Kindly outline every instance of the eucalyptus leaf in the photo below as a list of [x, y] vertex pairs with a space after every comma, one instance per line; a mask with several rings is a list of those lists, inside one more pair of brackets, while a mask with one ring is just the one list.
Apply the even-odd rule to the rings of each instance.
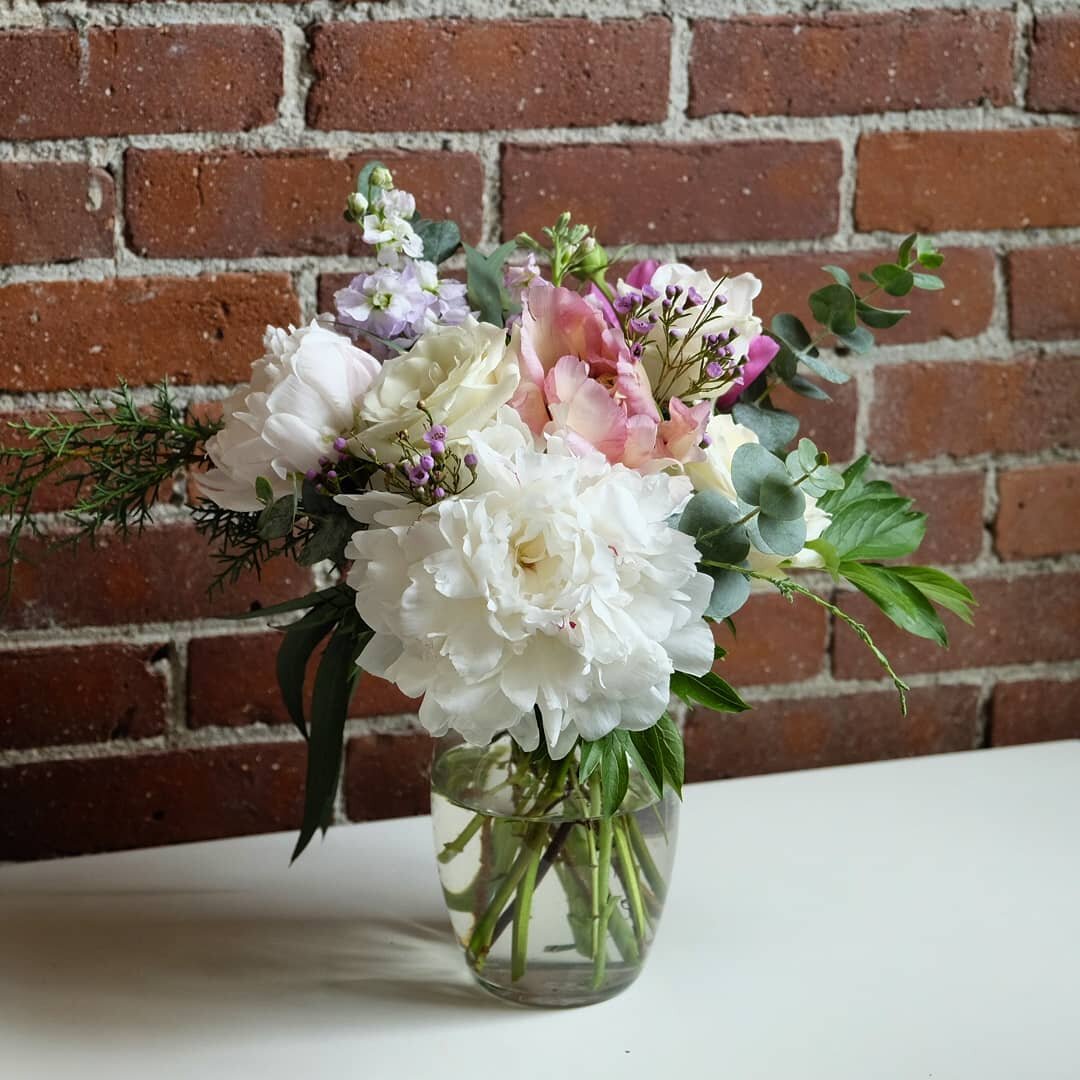
[[851, 379], [849, 374], [829, 364], [816, 355], [816, 349], [814, 353], [803, 353], [799, 355], [799, 359], [810, 371], [829, 382], [836, 384], [843, 384]]
[[732, 415], [736, 422], [748, 428], [757, 435], [762, 445], [768, 450], [779, 451], [788, 445], [798, 432], [799, 424], [798, 418], [789, 413], [779, 410], [746, 403], [737, 403], [732, 410]]
[[417, 219], [412, 222], [414, 230], [419, 236], [423, 244], [423, 255], [424, 259], [438, 265], [454, 254], [461, 242], [460, 230], [454, 221], [446, 220], [437, 220]]
[[807, 533], [805, 520], [801, 516], [796, 519], [783, 519], [775, 518], [764, 513], [759, 514], [754, 523], [757, 532], [765, 546], [765, 550], [784, 557], [794, 556], [804, 547]]
[[808, 473], [812, 472], [818, 465], [818, 453], [817, 448], [813, 442], [809, 439], [804, 437], [799, 441], [796, 452], [798, 463], [801, 467], [803, 472]]
[[873, 347], [875, 342], [874, 335], [864, 327], [857, 327], [850, 332], [838, 335], [838, 340], [845, 346], [860, 355], [869, 352]]
[[788, 521], [802, 518], [806, 507], [805, 496], [786, 474], [782, 475], [778, 473], [765, 478], [760, 487], [761, 513], [775, 519]]
[[361, 170], [358, 176], [355, 190], [370, 201], [372, 197], [371, 188], [371, 176], [376, 169], [385, 167], [380, 161], [374, 160], [365, 164]]
[[837, 283], [850, 288], [852, 283], [849, 273], [841, 267], [831, 264], [827, 264], [820, 269], [832, 276]]
[[909, 261], [909, 255], [918, 238], [917, 234], [912, 234], [906, 236], [899, 246], [897, 262], [901, 266], [906, 267]]
[[710, 569], [706, 567], [713, 579], [713, 588], [709, 604], [704, 613], [705, 617], [718, 620], [727, 618], [739, 610], [750, 597], [750, 583], [744, 575], [735, 571]]
[[912, 276], [914, 286], [919, 289], [926, 291], [938, 291], [944, 289], [944, 282], [940, 277], [932, 274], [914, 273]]
[[812, 337], [800, 319], [791, 313], [782, 313], [774, 316], [771, 322], [770, 327], [774, 336], [787, 343], [795, 353], [801, 353], [812, 346]]
[[872, 271], [873, 280], [887, 293], [894, 296], [903, 296], [909, 293], [914, 284], [914, 277], [911, 271], [899, 265], [893, 264], [881, 264]]
[[761, 486], [766, 478], [772, 476], [787, 481], [786, 471], [777, 458], [763, 446], [757, 443], [745, 443], [736, 449], [731, 462], [731, 472], [732, 482], [740, 499], [751, 506], [759, 506], [761, 501]]
[[703, 491], [695, 494], [688, 502], [679, 520], [678, 530], [693, 537], [703, 558], [724, 563], [739, 563], [747, 556], [750, 546], [745, 527], [739, 523], [742, 513], [737, 506], [718, 492], [712, 491]]
[[788, 387], [796, 393], [804, 397], [815, 400], [828, 401], [832, 400], [830, 395], [811, 381], [800, 375], [796, 374], [785, 381]]
[[868, 326], [878, 329], [887, 329], [897, 324], [902, 318], [910, 313], [910, 309], [885, 309], [874, 306], [860, 299], [857, 304], [857, 311], [860, 319]]
[[504, 321], [503, 284], [503, 268], [509, 256], [517, 247], [516, 241], [508, 241], [486, 256], [474, 247], [465, 243], [468, 299], [471, 307], [478, 311], [480, 320], [501, 327]]

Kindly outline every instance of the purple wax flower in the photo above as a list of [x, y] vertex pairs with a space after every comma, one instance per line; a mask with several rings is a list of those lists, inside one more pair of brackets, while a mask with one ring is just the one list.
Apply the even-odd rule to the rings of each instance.
[[314, 481], [320, 474], [318, 470], [313, 468], [307, 470], [305, 474], [306, 479], [310, 481]]
[[660, 295], [658, 290], [650, 284], [646, 284], [641, 290], [641, 295], [647, 300], [651, 302], [659, 298]]
[[637, 294], [629, 293], [617, 295], [613, 303], [614, 308], [619, 314], [626, 315], [638, 304], [640, 298]]
[[333, 443], [333, 448], [340, 453], [346, 450], [347, 445], [347, 441], [343, 436], [338, 436]]
[[701, 449], [706, 449], [712, 445], [713, 440], [711, 436], [706, 433], [703, 436], [701, 441], [699, 445]]
[[433, 469], [435, 465], [435, 459], [429, 454], [420, 456], [419, 463], [422, 468], [429, 471]]
[[631, 318], [628, 322], [629, 329], [635, 334], [646, 334], [651, 328], [651, 324], [646, 318]]
[[706, 372], [711, 379], [716, 380], [722, 378], [724, 371], [724, 366], [720, 363], [716, 361], [711, 361], [706, 367]]
[[700, 294], [693, 286], [690, 286], [687, 293], [687, 300], [690, 305], [695, 306], [699, 306], [704, 302], [704, 298]]
[[470, 469], [475, 469], [478, 463], [478, 458], [474, 453], [470, 452], [464, 455], [463, 461], [466, 467]]
[[445, 489], [440, 486], [435, 488], [433, 494], [436, 499], [443, 499], [446, 494]]
[[408, 468], [407, 474], [410, 484], [416, 487], [421, 487], [429, 480], [429, 473], [419, 465]]

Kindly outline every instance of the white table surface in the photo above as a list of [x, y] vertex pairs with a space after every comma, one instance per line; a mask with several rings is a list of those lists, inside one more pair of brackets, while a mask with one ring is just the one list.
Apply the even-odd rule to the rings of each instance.
[[0, 1076], [14, 1080], [106, 1078], [438, 1078], [442, 1080], [744, 1078], [856, 1080], [1076, 1080], [1080, 1075], [1080, 742], [1064, 742], [692, 786], [688, 791], [675, 879], [663, 926], [645, 975], [623, 996], [589, 1009], [531, 1012], [491, 1000], [469, 982], [440, 903], [427, 818], [336, 828], [289, 870], [290, 836], [284, 834], [0, 868]]

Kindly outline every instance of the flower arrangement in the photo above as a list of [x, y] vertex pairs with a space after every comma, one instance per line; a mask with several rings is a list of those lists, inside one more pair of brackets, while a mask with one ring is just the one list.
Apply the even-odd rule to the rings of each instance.
[[[808, 298], [817, 331], [782, 313], [765, 329], [753, 306], [763, 284], [749, 272], [719, 279], [680, 263], [639, 262], [613, 282], [613, 262], [589, 229], [564, 214], [539, 239], [523, 234], [486, 255], [462, 242], [454, 222], [425, 220], [385, 167], [373, 162], [363, 170], [345, 211], [373, 250], [375, 266], [336, 294], [337, 314], [266, 334], [264, 354], [214, 423], [185, 416], [164, 384], [146, 409], [124, 385], [109, 399], [75, 397], [76, 413], [21, 423], [19, 446], [1, 447], [0, 509], [11, 518], [6, 563], [11, 570], [22, 534], [39, 528], [31, 511], [35, 489], [45, 478], [66, 477], [79, 491], [67, 540], [145, 525], [162, 483], [180, 469], [201, 468], [195, 523], [217, 550], [220, 586], [280, 555], [326, 570], [325, 588], [253, 614], [283, 619], [277, 676], [285, 704], [308, 745], [305, 812], [294, 858], [331, 819], [350, 698], [364, 670], [421, 699], [419, 721], [431, 734], [460, 740], [436, 765], [435, 791], [462, 816], [439, 850], [447, 896], [473, 969], [481, 974], [504, 930], [513, 926], [507, 961], [511, 984], [527, 974], [529, 924], [538, 888], [553, 868], [566, 897], [566, 919], [594, 991], [608, 984], [608, 960], [639, 965], [658, 919], [667, 872], [642, 820], [683, 784], [683, 749], [670, 698], [732, 712], [749, 707], [714, 669], [724, 657], [711, 624], [729, 624], [755, 588], [822, 605], [864, 640], [904, 697], [905, 685], [865, 629], [819, 591], [820, 583], [848, 581], [904, 630], [947, 644], [939, 607], [968, 620], [973, 599], [964, 586], [936, 568], [886, 562], [916, 552], [926, 517], [858, 460], [841, 473], [769, 396], [778, 385], [815, 399], [847, 375], [821, 355], [826, 344], [859, 355], [908, 312], [870, 301], [940, 287], [941, 255], [922, 237], [905, 238], [894, 262], [875, 267], [861, 293], [840, 267], [823, 267], [832, 280]], [[439, 269], [463, 246], [466, 283]], [[503, 833], [490, 808], [497, 794], [516, 823]], [[321, 647], [309, 706], [303, 680]], [[454, 879], [454, 861], [472, 849], [470, 871]]]

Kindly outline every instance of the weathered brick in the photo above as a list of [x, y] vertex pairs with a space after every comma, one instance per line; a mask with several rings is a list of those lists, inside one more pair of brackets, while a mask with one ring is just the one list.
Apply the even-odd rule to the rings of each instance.
[[1035, 558], [1080, 551], [1080, 466], [1072, 462], [1003, 470], [998, 477], [999, 504], [995, 529], [995, 545], [999, 554], [1006, 559]]
[[166, 725], [167, 689], [164, 666], [167, 662], [167, 647], [161, 642], [147, 645], [99, 644], [82, 646], [30, 648], [0, 653], [0, 683], [4, 688], [0, 710], [0, 748], [16, 749], [153, 736], [162, 732]]
[[952, 131], [873, 133], [860, 137], [857, 156], [856, 220], [859, 230], [886, 230], [897, 232], [1066, 226], [1080, 224], [1080, 130], [1043, 128], [999, 131]]
[[1012, 338], [1050, 340], [1080, 337], [1080, 246], [1029, 249], [1011, 252], [1008, 259], [1011, 334]]
[[809, 238], [835, 233], [838, 221], [841, 154], [838, 142], [827, 140], [818, 142], [754, 141], [719, 143], [555, 146], [506, 146], [502, 160], [503, 234], [508, 238], [523, 230], [537, 233], [567, 208], [576, 219], [594, 226], [602, 243], [681, 243]]
[[[215, 726], [237, 727], [251, 724], [284, 725], [292, 723], [282, 702], [276, 679], [276, 655], [281, 639], [280, 633], [196, 638], [190, 642], [188, 656], [188, 724], [192, 727]], [[391, 684], [366, 673], [360, 680], [350, 708], [350, 717], [366, 717], [415, 712], [419, 703], [404, 696]], [[309, 666], [309, 694], [318, 660], [318, 652]]]
[[724, 624], [714, 624], [713, 631], [717, 644], [726, 649], [729, 654], [713, 668], [719, 675], [737, 687], [748, 685], [793, 682], [813, 677], [823, 671], [828, 629], [827, 613], [819, 606], [803, 603], [792, 604], [772, 591], [753, 596], [734, 618], [738, 634], [734, 638]]
[[894, 487], [901, 493], [915, 500], [916, 508], [929, 514], [927, 531], [923, 542], [912, 560], [920, 564], [963, 563], [976, 559], [981, 552], [984, 529], [983, 514], [985, 475], [980, 469], [920, 476], [894, 478]]
[[143, 623], [229, 615], [303, 594], [311, 588], [310, 572], [283, 558], [273, 559], [264, 567], [261, 580], [248, 573], [236, 584], [208, 596], [208, 590], [216, 570], [210, 545], [189, 525], [151, 527], [126, 543], [112, 534], [103, 536], [95, 548], [83, 543], [46, 552], [38, 540], [27, 541], [24, 560], [16, 565], [6, 621], [10, 628]]
[[1080, 414], [1080, 360], [1054, 356], [1004, 362], [930, 362], [881, 366], [875, 370], [875, 397], [871, 415], [870, 449], [879, 460], [890, 463], [922, 460], [940, 455], [963, 457], [989, 452], [1029, 453], [1044, 449], [1080, 446], [1076, 416]]
[[1027, 108], [1047, 112], [1080, 112], [1080, 14], [1041, 14], [1036, 18], [1032, 38], [1027, 96]]
[[179, 278], [121, 278], [102, 281], [59, 281], [16, 284], [0, 289], [0, 322], [5, 326], [5, 362], [0, 378], [0, 390], [17, 392], [112, 386], [122, 377], [134, 386], [166, 378], [179, 383], [230, 383], [248, 378], [252, 361], [262, 354], [262, 338], [267, 324], [284, 325], [299, 319], [299, 305], [288, 274], [236, 274]]
[[[125, 155], [125, 197], [129, 242], [138, 253], [155, 257], [183, 257], [369, 253], [357, 226], [344, 221], [342, 210], [360, 169], [373, 153], [353, 154], [346, 158], [316, 151], [178, 153], [170, 150], [132, 150]], [[394, 171], [396, 184], [416, 194], [418, 210], [428, 218], [451, 217], [459, 223], [468, 242], [477, 242], [481, 226], [482, 170], [478, 157], [463, 153], [380, 153], [378, 158]]]
[[852, 380], [843, 384], [827, 384], [820, 380], [813, 380], [831, 396], [832, 401], [822, 401], [801, 396], [781, 385], [776, 388], [771, 396], [773, 403], [779, 408], [793, 413], [801, 419], [800, 437], [807, 437], [828, 453], [834, 462], [846, 462], [855, 457], [855, 448], [858, 396], [856, 381]]
[[350, 739], [347, 748], [344, 783], [347, 815], [351, 820], [359, 821], [426, 814], [430, 806], [430, 767], [434, 741], [425, 733], [405, 733], [401, 734], [371, 734]]
[[661, 16], [627, 20], [594, 21], [582, 19], [498, 20], [440, 19], [318, 24], [311, 33], [311, 61], [316, 77], [308, 98], [308, 124], [314, 128], [371, 131], [428, 130], [481, 130], [663, 121], [667, 114], [670, 22]]
[[[942, 337], [961, 338], [976, 336], [988, 328], [993, 311], [995, 297], [993, 252], [988, 249], [946, 248], [942, 273], [946, 281], [946, 290], [917, 293], [899, 301], [879, 294], [875, 301], [882, 307], [910, 308], [911, 313], [891, 329], [876, 332], [880, 344], [902, 344], [935, 340]], [[763, 281], [763, 289], [754, 306], [767, 325], [774, 314], [791, 311], [812, 326], [807, 296], [832, 281], [821, 269], [823, 264], [839, 265], [855, 278], [859, 272], [871, 270], [877, 263], [894, 261], [897, 253], [885, 249], [868, 252], [838, 252], [784, 255], [759, 255], [751, 253], [731, 258], [690, 260], [715, 275], [751, 271]]]
[[[0, 70], [5, 72], [5, 85], [0, 95], [0, 138], [37, 139], [166, 132], [246, 130], [273, 122], [282, 89], [283, 54], [280, 34], [273, 29], [251, 26], [175, 26], [90, 28], [82, 39], [75, 30], [16, 30], [0, 33]], [[48, 92], [43, 92], [43, 76], [47, 78]]]
[[[130, 756], [36, 763], [0, 769], [0, 859], [22, 860], [153, 846], [291, 829], [300, 826], [306, 748], [299, 742], [281, 744], [236, 746]], [[286, 858], [289, 843], [283, 838], [282, 853]]]
[[[1067, 660], [1080, 657], [1080, 576], [1074, 572], [1025, 576], [1009, 580], [966, 580], [979, 606], [974, 611], [974, 625], [969, 627], [947, 613], [943, 616], [951, 639], [948, 650], [897, 629], [862, 595], [844, 594], [840, 606], [865, 623], [900, 675], [977, 667]], [[839, 678], [870, 678], [882, 675], [878, 664], [859, 639], [842, 626], [836, 626], [833, 642], [835, 671]]]
[[[700, 116], [721, 112], [815, 116], [938, 108], [956, 108], [985, 102], [1001, 105], [1012, 103], [1012, 46], [1014, 22], [1010, 12], [908, 11], [885, 14], [827, 14], [819, 17], [771, 16], [695, 21], [691, 54], [689, 115]], [[941, 62], [926, 63], [931, 55]]]
[[998, 683], [994, 689], [991, 710], [990, 736], [992, 745], [1001, 746], [1055, 740], [1080, 738], [1080, 680], [1060, 681], [1039, 679], [1012, 683]]
[[909, 696], [909, 715], [901, 715], [896, 694], [890, 691], [872, 691], [810, 699], [778, 700], [757, 703], [752, 711], [740, 714], [716, 714], [703, 709], [693, 712], [685, 733], [688, 780], [696, 781], [972, 749], [978, 738], [978, 687], [942, 687], [915, 689]]
[[43, 263], [95, 257], [111, 257], [113, 253], [114, 188], [112, 178], [105, 170], [74, 162], [37, 162], [33, 163], [0, 163], [0, 263]]

